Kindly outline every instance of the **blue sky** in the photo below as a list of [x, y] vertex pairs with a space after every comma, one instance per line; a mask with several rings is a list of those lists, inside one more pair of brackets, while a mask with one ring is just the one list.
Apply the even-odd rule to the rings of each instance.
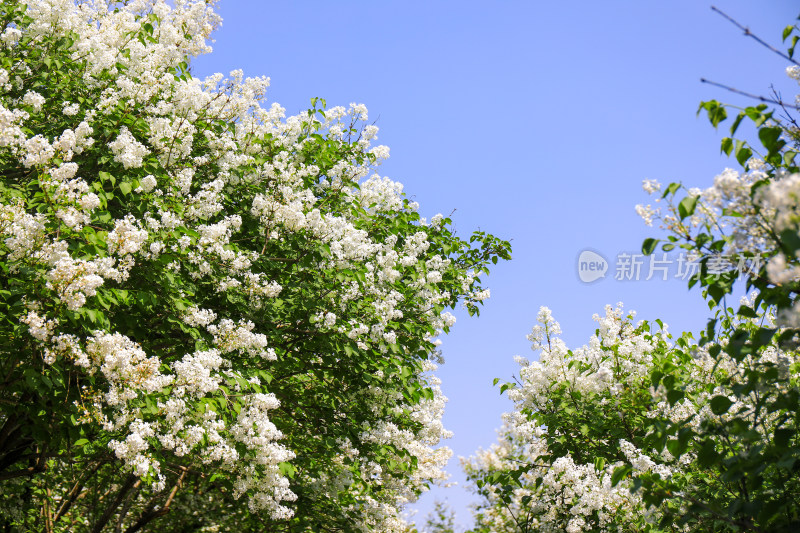
[[[381, 174], [403, 183], [407, 194], [420, 203], [422, 215], [450, 214], [463, 237], [477, 228], [513, 241], [513, 261], [498, 266], [487, 281], [493, 292], [478, 320], [459, 313], [459, 321], [442, 345], [446, 363], [439, 371], [449, 403], [444, 424], [457, 435], [447, 443], [461, 457], [493, 443], [501, 414], [512, 407], [492, 386], [493, 378], [509, 379], [516, 371], [513, 355], [531, 356], [526, 336], [541, 305], [549, 306], [562, 325], [566, 342], [573, 347], [584, 344], [595, 329], [592, 315], [619, 301], [645, 319], [663, 318], [673, 332], [702, 330], [709, 312], [698, 291], [689, 291], [681, 280], [615, 281], [616, 254], [639, 251], [644, 238], [660, 234], [642, 223], [633, 206], [649, 201], [640, 184], [645, 177], [706, 188], [720, 171], [736, 162], [718, 154], [722, 135], [695, 114], [699, 101], [713, 99], [748, 106], [753, 102], [699, 82], [702, 77], [764, 95], [772, 84], [792, 101], [797, 87], [783, 74], [787, 62], [763, 48], [710, 9], [710, 3], [696, 0], [624, 0], [556, 2], [531, 1], [276, 1], [222, 0], [219, 9], [224, 21], [212, 54], [194, 61], [195, 76], [241, 68], [249, 76], [271, 76], [270, 101], [277, 101], [293, 114], [307, 108], [310, 97], [324, 97], [330, 105], [366, 104], [380, 129], [378, 142], [392, 148]], [[779, 44], [781, 30], [799, 14], [796, 0], [719, 0], [715, 5], [769, 41]], [[436, 498], [449, 500], [462, 526], [470, 525], [468, 506], [473, 497], [464, 490], [456, 458], [448, 467], [459, 486], [435, 490], [416, 506], [422, 519]], [[587, 247], [602, 253], [611, 263], [607, 277], [589, 285], [577, 276], [577, 255]]]

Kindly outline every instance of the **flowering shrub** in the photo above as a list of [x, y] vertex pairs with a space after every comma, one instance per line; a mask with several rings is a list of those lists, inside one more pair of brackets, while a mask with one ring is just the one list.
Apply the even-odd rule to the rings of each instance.
[[[521, 367], [518, 385], [512, 382], [503, 386], [516, 409], [504, 417], [504, 425], [498, 443], [462, 463], [482, 499], [476, 511], [477, 531], [655, 531], [653, 511], [648, 510], [640, 495], [631, 493], [632, 482], [640, 474], [653, 471], [665, 477], [681, 466], [666, 453], [659, 453], [646, 446], [648, 425], [657, 417], [657, 404], [650, 394], [650, 374], [656, 361], [672, 348], [665, 328], [652, 330], [647, 323], [632, 324], [633, 314], [624, 314], [621, 307], [607, 307], [604, 317], [594, 316], [600, 327], [587, 346], [570, 351], [558, 336], [562, 332], [547, 308], [541, 308], [539, 323], [528, 337], [532, 342], [532, 349], [540, 352], [537, 362], [518, 357]], [[636, 469], [620, 483], [614, 469], [631, 462]]]
[[[647, 179], [643, 189], [656, 196], [656, 205], [636, 206], [648, 226], [657, 220], [668, 234], [660, 249], [665, 253], [681, 247], [700, 267], [688, 286], [700, 285], [715, 315], [697, 341], [688, 333], [673, 340], [660, 322], [658, 331], [643, 322], [636, 325], [621, 310], [608, 308], [588, 346], [570, 352], [556, 336], [561, 332], [545, 307], [530, 338], [541, 355], [536, 362], [521, 361], [519, 382], [502, 385], [516, 409], [508, 415], [498, 443], [462, 463], [481, 500], [476, 509], [476, 531], [717, 531], [792, 532], [800, 529], [800, 414], [800, 304], [797, 297], [800, 290], [800, 171], [794, 161], [800, 145], [800, 131], [790, 111], [798, 106], [780, 102], [786, 115], [782, 121], [764, 104], [741, 110], [731, 129], [732, 136], [746, 118], [754, 122], [763, 151], [733, 137], [722, 140], [722, 151], [735, 155], [745, 171], [725, 170], [706, 191], [672, 183], [666, 187]], [[800, 81], [800, 65], [792, 59], [799, 29], [793, 25], [784, 30], [784, 39], [791, 37], [789, 76]], [[744, 271], [749, 295], [735, 308], [728, 303], [737, 277]], [[713, 101], [701, 105], [715, 126], [727, 118], [726, 106]], [[643, 243], [643, 252], [653, 254], [661, 241], [650, 238]]]
[[229, 531], [255, 528], [286, 531], [403, 530], [400, 508], [442, 477], [449, 450], [435, 447], [449, 433], [440, 425], [444, 400], [434, 376], [437, 336], [455, 322], [446, 309], [462, 301], [473, 314], [488, 293], [478, 278], [492, 261], [509, 258], [509, 244], [482, 232], [465, 241], [455, 236], [444, 216], [422, 219], [399, 185], [375, 173], [389, 149], [371, 144], [378, 134], [363, 105], [329, 108], [317, 98], [308, 112], [287, 118], [279, 105], [264, 106], [267, 78], [245, 78], [240, 70], [199, 80], [188, 74], [189, 58], [211, 51], [206, 39], [220, 21], [209, 0], [90, 2], [32, 0], [4, 2], [0, 8], [0, 330], [0, 523], [5, 529], [55, 531], [138, 531], [157, 518], [159, 530]]
[[[557, 336], [561, 329], [545, 307], [539, 312], [540, 323], [529, 337], [540, 354], [537, 362], [518, 358], [521, 368], [518, 382], [503, 385], [516, 410], [504, 416], [504, 425], [498, 443], [462, 463], [482, 500], [476, 508], [476, 531], [719, 531], [791, 531], [797, 518], [796, 499], [800, 493], [791, 446], [797, 427], [796, 410], [786, 406], [786, 398], [796, 396], [800, 382], [800, 352], [784, 349], [774, 340], [757, 353], [737, 360], [713, 346], [698, 346], [688, 333], [674, 341], [660, 322], [658, 329], [645, 322], [633, 323], [634, 316], [607, 306], [605, 317], [594, 316], [600, 327], [586, 346], [570, 351]], [[751, 318], [737, 323], [726, 321], [724, 334], [717, 341], [727, 346], [731, 331], [757, 331], [760, 325]]]

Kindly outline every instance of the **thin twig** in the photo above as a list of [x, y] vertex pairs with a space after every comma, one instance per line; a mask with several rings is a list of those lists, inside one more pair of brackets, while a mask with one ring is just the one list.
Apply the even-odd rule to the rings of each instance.
[[173, 487], [167, 499], [163, 508], [164, 509], [168, 510], [178, 490], [182, 485], [186, 475], [189, 469], [184, 468], [179, 478]]
[[760, 44], [785, 59], [798, 66], [800, 66], [798, 62], [779, 50], [770, 45], [751, 32], [748, 28], [742, 25], [722, 11], [714, 6], [712, 6], [711, 9], [725, 18], [743, 31], [745, 35], [753, 38]]
[[778, 100], [745, 92], [729, 86], [703, 78], [700, 79], [701, 83], [705, 83], [711, 85], [722, 88], [734, 93], [758, 100], [765, 103], [769, 103], [796, 110], [800, 110], [800, 107]]
[[[795, 129], [795, 131], [800, 131], [800, 126], [797, 122], [795, 118], [791, 115], [785, 105], [780, 104], [783, 110], [784, 114], [784, 118], [791, 123], [791, 124]], [[782, 101], [780, 93], [775, 89], [773, 85], [771, 85], [770, 88], [776, 100]]]

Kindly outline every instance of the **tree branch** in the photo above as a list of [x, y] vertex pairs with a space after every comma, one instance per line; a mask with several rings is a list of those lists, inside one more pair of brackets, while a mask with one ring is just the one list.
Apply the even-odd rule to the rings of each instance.
[[93, 533], [101, 533], [106, 524], [108, 523], [116, 510], [121, 504], [129, 490], [131, 490], [138, 479], [135, 475], [130, 474], [118, 492], [116, 497], [111, 504], [107, 506], [103, 514], [95, 524], [92, 530]]
[[73, 486], [66, 498], [62, 502], [53, 520], [53, 523], [57, 523], [60, 518], [67, 512], [77, 499], [87, 480], [91, 478], [100, 468], [106, 461], [102, 460], [101, 459], [87, 475], [80, 478]]
[[784, 108], [790, 108], [796, 110], [800, 110], [800, 107], [778, 100], [745, 92], [729, 86], [702, 78], [699, 80], [703, 83], [719, 87], [734, 93], [738, 94], [767, 103], [778, 105]]
[[41, 453], [37, 458], [36, 464], [33, 466], [0, 475], [0, 481], [1, 481], [18, 477], [31, 476], [35, 474], [46, 470], [45, 456]]
[[46, 487], [46, 493], [45, 504], [43, 510], [44, 519], [45, 525], [45, 533], [53, 533], [53, 520], [52, 511], [50, 506], [51, 498], [51, 491], [49, 487]]
[[[800, 126], [797, 122], [795, 118], [791, 115], [789, 111], [785, 105], [781, 104], [781, 108], [783, 109], [784, 113], [784, 118], [789, 121], [796, 131], [800, 131]], [[782, 101], [780, 93], [771, 84], [770, 89], [776, 100]]]
[[120, 510], [119, 515], [115, 529], [115, 533], [121, 533], [124, 520], [127, 515], [130, 508], [137, 496], [141, 485], [141, 479], [138, 479], [133, 487], [133, 491], [128, 494]]
[[746, 27], [740, 24], [734, 19], [713, 5], [711, 9], [722, 16], [743, 31], [745, 35], [751, 37], [764, 47], [777, 54], [786, 60], [798, 66], [800, 66], [798, 62], [779, 50], [778, 50], [767, 43], [754, 34]]
[[163, 507], [159, 509], [155, 509], [156, 500], [154, 498], [136, 523], [125, 530], [125, 533], [134, 533], [138, 531], [148, 523], [153, 520], [168, 513], [172, 502], [188, 471], [186, 468], [181, 468], [182, 472], [172, 489]]

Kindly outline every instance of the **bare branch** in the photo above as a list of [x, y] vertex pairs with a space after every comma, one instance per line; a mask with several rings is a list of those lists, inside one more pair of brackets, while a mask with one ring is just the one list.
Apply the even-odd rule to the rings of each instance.
[[[36, 455], [36, 461], [33, 466], [8, 473], [0, 475], [0, 481], [14, 478], [27, 476], [31, 477], [36, 474], [44, 471], [47, 469], [46, 460], [46, 454], [44, 450]], [[34, 457], [32, 454], [25, 457]]]
[[[784, 114], [783, 118], [789, 122], [796, 131], [800, 131], [800, 126], [797, 122], [795, 118], [791, 115], [789, 111], [785, 105], [781, 104]], [[780, 93], [772, 85], [770, 88], [776, 100], [782, 101]]]
[[788, 108], [796, 110], [800, 110], [799, 106], [770, 98], [749, 93], [723, 84], [711, 81], [701, 77], [701, 83], [705, 83], [711, 85], [722, 88], [731, 92], [745, 96], [765, 103], [769, 103], [779, 105], [784, 108]]
[[53, 520], [52, 511], [50, 506], [51, 498], [51, 491], [48, 486], [46, 489], [46, 497], [44, 506], [43, 511], [45, 526], [45, 533], [53, 533]]
[[712, 5], [711, 9], [725, 18], [743, 31], [745, 35], [753, 38], [760, 44], [790, 62], [798, 66], [800, 66], [798, 62], [779, 50], [770, 45], [751, 32], [748, 28], [740, 24], [734, 19], [719, 9]]

